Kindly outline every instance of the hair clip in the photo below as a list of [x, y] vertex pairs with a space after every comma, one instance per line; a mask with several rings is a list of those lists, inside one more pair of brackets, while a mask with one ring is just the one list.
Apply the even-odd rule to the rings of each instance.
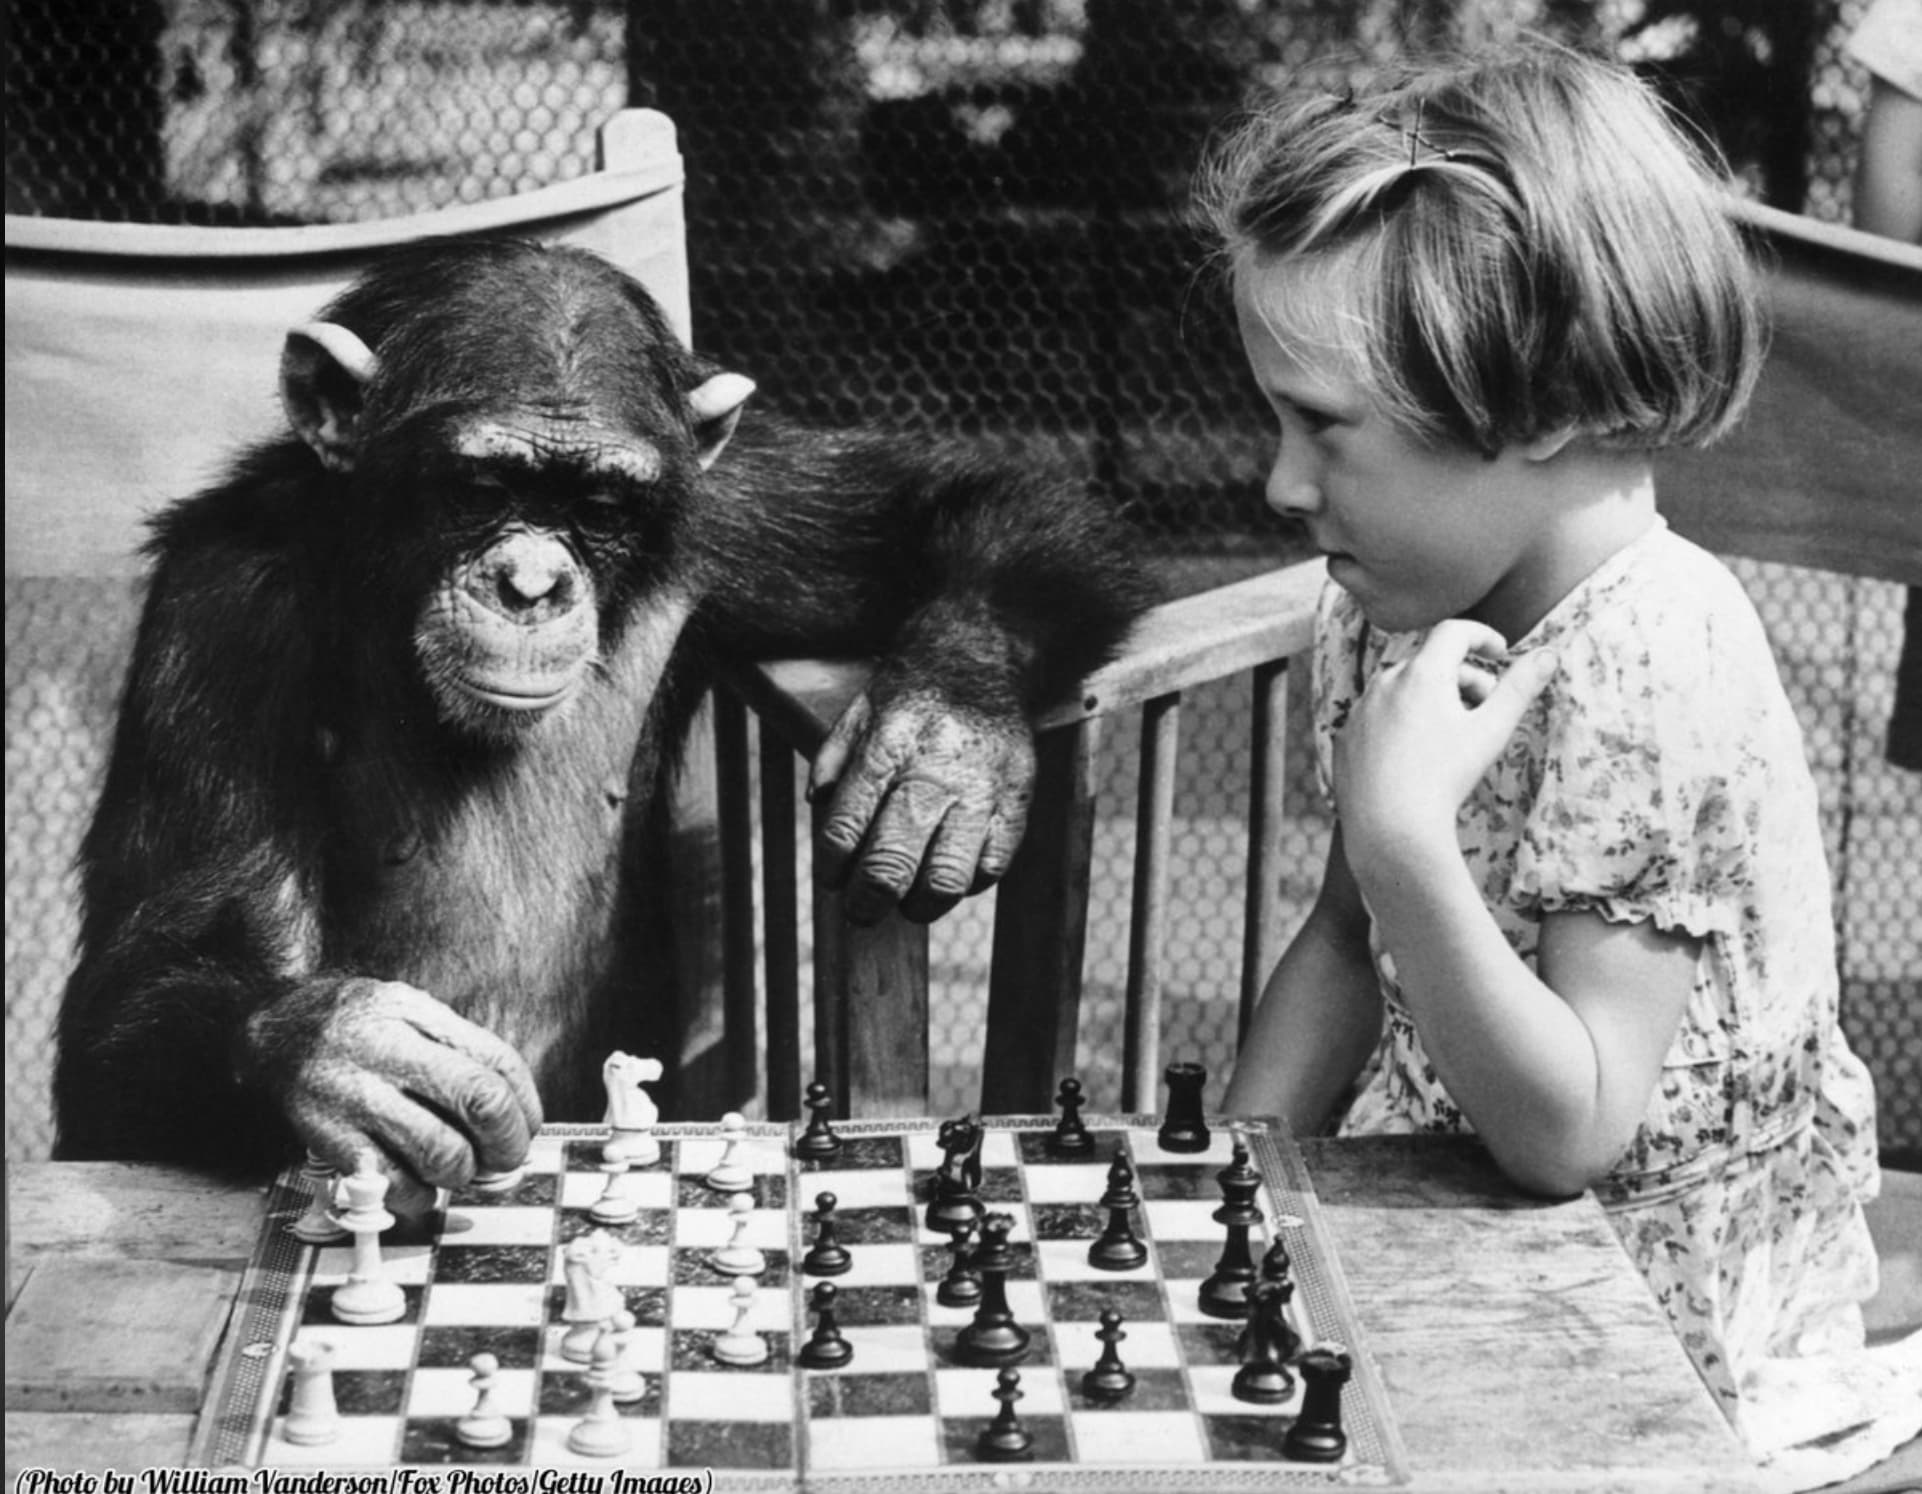
[[1438, 158], [1444, 161], [1453, 161], [1456, 153], [1449, 149], [1438, 148], [1424, 137], [1422, 130], [1426, 99], [1418, 98], [1415, 121], [1412, 129], [1405, 131], [1409, 144], [1409, 157], [1406, 170], [1414, 170], [1421, 164], [1418, 155], [1420, 149], [1426, 147]]

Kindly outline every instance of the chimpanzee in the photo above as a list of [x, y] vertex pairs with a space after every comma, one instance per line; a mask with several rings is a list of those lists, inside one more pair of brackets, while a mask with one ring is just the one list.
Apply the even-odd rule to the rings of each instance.
[[516, 1164], [540, 1118], [598, 1120], [605, 1052], [658, 1039], [667, 845], [662, 801], [706, 668], [721, 650], [882, 654], [871, 684], [830, 736], [812, 792], [833, 790], [824, 849], [858, 916], [933, 916], [1003, 872], [1021, 832], [1034, 757], [1025, 713], [1109, 656], [1148, 597], [1122, 521], [1085, 494], [923, 439], [812, 431], [743, 409], [753, 384], [683, 349], [644, 288], [586, 251], [490, 239], [438, 242], [397, 253], [287, 338], [280, 379], [292, 431], [243, 455], [224, 482], [161, 513], [148, 548], [153, 568], [100, 803], [82, 850], [81, 959], [65, 994], [55, 1086], [60, 1157], [166, 1159], [257, 1168], [279, 1161], [297, 1138], [339, 1166], [372, 1145], [405, 1192]]

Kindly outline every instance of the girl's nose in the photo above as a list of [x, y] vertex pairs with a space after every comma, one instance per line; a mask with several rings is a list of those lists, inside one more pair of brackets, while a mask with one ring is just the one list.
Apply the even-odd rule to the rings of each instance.
[[1310, 441], [1283, 439], [1277, 452], [1265, 488], [1264, 499], [1271, 510], [1284, 517], [1305, 517], [1318, 511], [1321, 505], [1319, 476]]

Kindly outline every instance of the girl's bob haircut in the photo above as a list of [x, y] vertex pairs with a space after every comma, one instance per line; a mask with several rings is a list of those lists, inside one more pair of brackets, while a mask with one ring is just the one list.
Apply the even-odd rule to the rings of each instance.
[[1424, 440], [1464, 444], [1491, 456], [1510, 445], [1569, 431], [1608, 448], [1644, 450], [1712, 442], [1739, 420], [1758, 374], [1766, 338], [1753, 276], [1713, 168], [1633, 74], [1539, 41], [1492, 57], [1398, 73], [1360, 95], [1283, 98], [1238, 124], [1209, 153], [1196, 198], [1235, 275], [1284, 343], [1332, 357], [1394, 423]]

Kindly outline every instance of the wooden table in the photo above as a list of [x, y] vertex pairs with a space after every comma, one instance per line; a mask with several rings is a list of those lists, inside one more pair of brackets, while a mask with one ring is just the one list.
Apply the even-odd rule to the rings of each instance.
[[[1404, 1441], [1416, 1494], [1490, 1494], [1606, 1490], [1629, 1494], [1741, 1494], [1754, 1482], [1750, 1466], [1593, 1199], [1547, 1204], [1517, 1195], [1474, 1142], [1436, 1137], [1303, 1142], [1302, 1146]], [[51, 1261], [62, 1271], [123, 1270], [125, 1261], [170, 1263], [157, 1269], [216, 1303], [232, 1292], [259, 1230], [265, 1189], [216, 1182], [176, 1169], [136, 1165], [46, 1163], [10, 1167], [10, 1306], [26, 1274]], [[8, 1483], [28, 1467], [71, 1472], [181, 1465], [193, 1432], [194, 1412], [109, 1409], [17, 1410], [9, 1403], [6, 1430]]]

